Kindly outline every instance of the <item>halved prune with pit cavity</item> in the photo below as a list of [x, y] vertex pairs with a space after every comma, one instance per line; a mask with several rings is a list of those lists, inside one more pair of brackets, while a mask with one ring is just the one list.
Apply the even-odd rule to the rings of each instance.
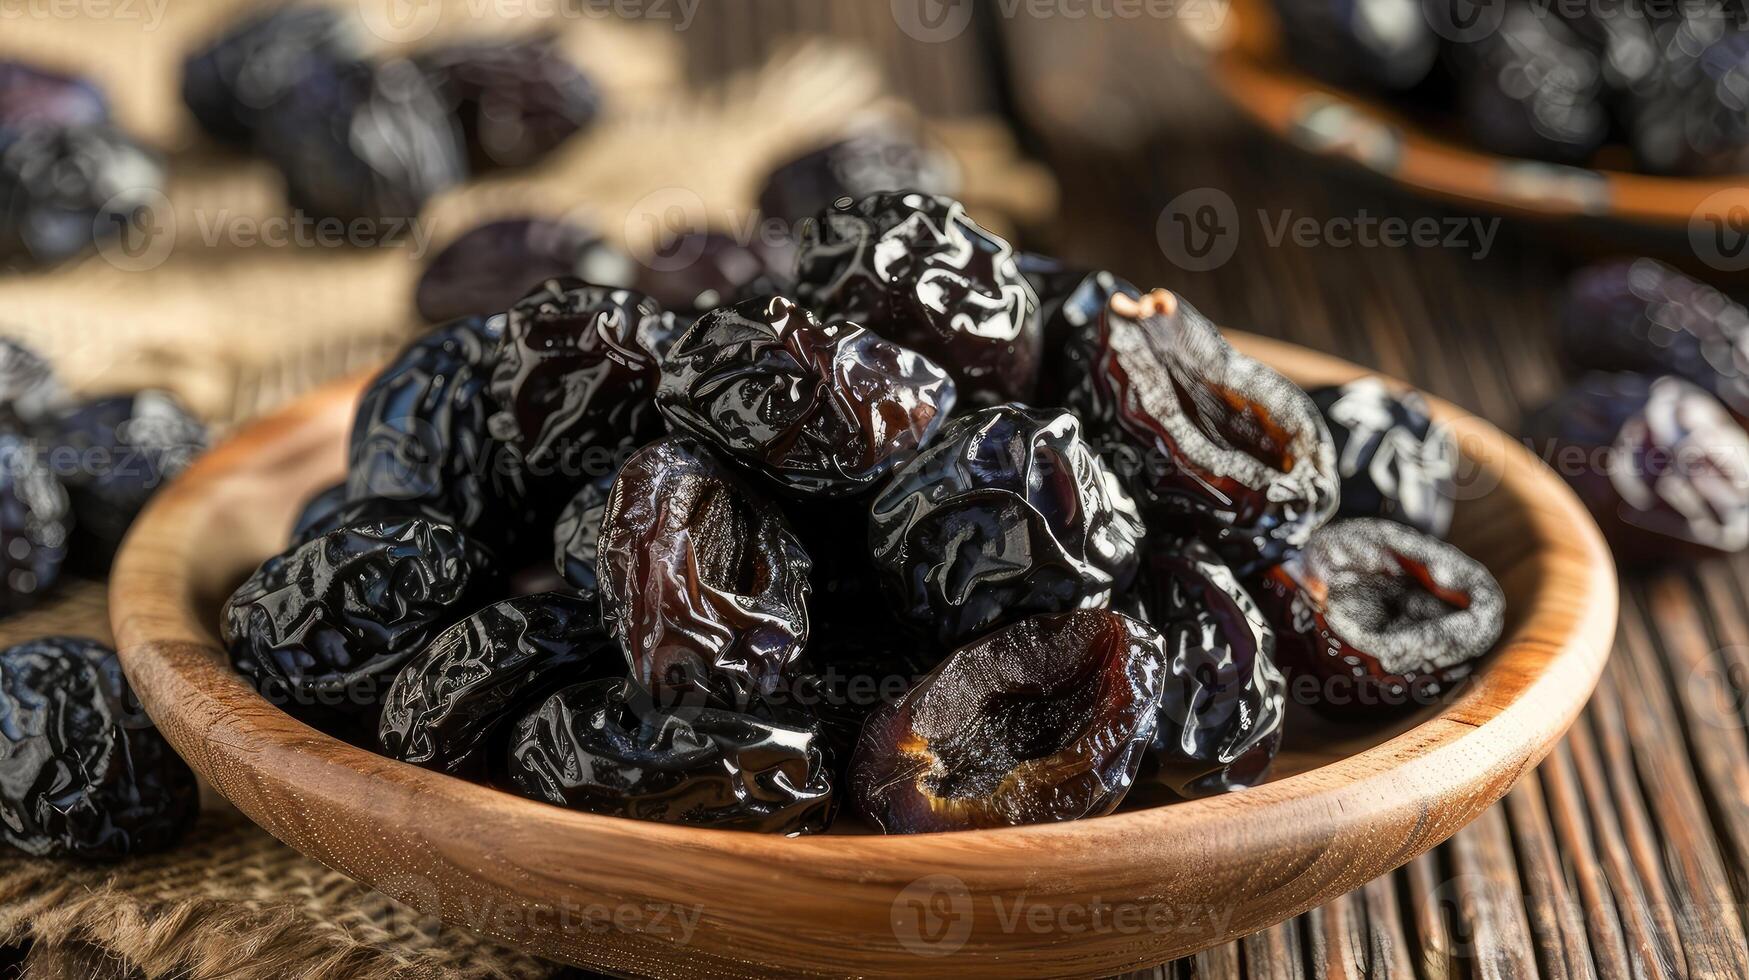
[[1107, 610], [1087, 610], [1023, 620], [960, 648], [898, 702], [878, 708], [865, 725], [851, 769], [851, 790], [857, 811], [884, 833], [922, 833], [1064, 821], [1110, 813], [1128, 793], [1155, 732], [1166, 674], [1163, 640], [1154, 628]]
[[869, 490], [894, 467], [911, 459], [934, 436], [955, 403], [955, 387], [944, 371], [919, 354], [889, 342], [853, 323], [820, 324], [809, 312], [784, 297], [770, 297], [706, 313], [673, 346], [665, 359], [656, 403], [675, 430], [694, 434], [794, 493], [837, 497]]
[[68, 493], [43, 459], [43, 448], [25, 437], [0, 430], [0, 614], [17, 612], [34, 605], [58, 583], [67, 557], [74, 516]]
[[1458, 454], [1455, 440], [1445, 428], [1433, 425], [1425, 399], [1416, 390], [1394, 391], [1377, 377], [1366, 377], [1338, 386], [1330, 386], [1308, 392], [1324, 418], [1333, 437], [1341, 483], [1339, 517], [1384, 517], [1399, 521], [1441, 539], [1449, 529], [1453, 513]]
[[1334, 522], [1316, 532], [1301, 553], [1266, 573], [1258, 585], [1258, 599], [1277, 631], [1278, 662], [1288, 673], [1293, 698], [1332, 716], [1365, 718], [1433, 704], [1473, 671], [1476, 661], [1491, 649], [1502, 633], [1505, 613], [1504, 593], [1485, 568], [1452, 546], [1392, 520], [1359, 518]]

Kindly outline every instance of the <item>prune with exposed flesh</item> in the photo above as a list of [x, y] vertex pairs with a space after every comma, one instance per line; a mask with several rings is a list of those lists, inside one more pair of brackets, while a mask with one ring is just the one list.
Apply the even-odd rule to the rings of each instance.
[[586, 483], [563, 509], [554, 528], [555, 567], [565, 582], [586, 597], [596, 598], [599, 588], [598, 571], [601, 529], [611, 488], [618, 472], [593, 479]]
[[1439, 40], [1418, 0], [1275, 0], [1273, 7], [1281, 31], [1284, 50], [1307, 72], [1340, 83], [1355, 83], [1389, 92], [1413, 88], [1430, 74], [1439, 50]]
[[426, 768], [467, 777], [484, 777], [503, 758], [510, 726], [554, 690], [588, 680], [624, 677], [624, 660], [613, 640], [602, 627], [596, 603], [569, 594], [545, 593], [508, 599], [483, 608], [437, 635], [430, 645], [407, 662], [387, 689], [379, 722], [379, 746], [385, 755]]
[[70, 128], [108, 123], [110, 116], [108, 101], [98, 87], [88, 81], [20, 62], [0, 60], [0, 144], [4, 144], [21, 130], [34, 127]]
[[1458, 456], [1455, 441], [1447, 429], [1433, 425], [1425, 398], [1412, 389], [1394, 393], [1380, 378], [1367, 377], [1339, 386], [1330, 386], [1309, 392], [1333, 436], [1341, 482], [1339, 517], [1387, 517], [1442, 539], [1449, 530], [1455, 498], [1455, 481]]
[[54, 423], [55, 447], [50, 453], [51, 464], [68, 490], [76, 517], [74, 554], [81, 566], [96, 569], [107, 567], [136, 516], [163, 486], [183, 472], [208, 445], [208, 430], [170, 392], [147, 390], [130, 395], [98, 397], [77, 406]]
[[46, 266], [70, 259], [131, 226], [160, 198], [165, 176], [161, 160], [128, 137], [104, 124], [71, 128], [31, 127], [0, 145], [0, 268]]
[[1129, 791], [1155, 732], [1166, 677], [1163, 641], [1156, 629], [1107, 610], [1086, 610], [1023, 620], [957, 650], [899, 701], [877, 709], [866, 723], [851, 768], [850, 790], [857, 811], [884, 833], [921, 833], [1062, 821], [1110, 813]]
[[70, 397], [48, 362], [34, 350], [13, 339], [0, 336], [0, 429], [22, 432], [36, 432], [67, 406]]
[[1145, 529], [1134, 502], [1082, 435], [1076, 417], [1063, 411], [1005, 405], [982, 410], [950, 421], [934, 444], [899, 471], [874, 500], [870, 513], [869, 547], [893, 610], [943, 645], [956, 644], [1026, 615], [1102, 607], [1135, 576]]
[[473, 41], [423, 53], [416, 60], [459, 120], [467, 140], [471, 165], [477, 170], [523, 166], [537, 162], [596, 119], [600, 110], [600, 95], [594, 83], [577, 68], [550, 36], [499, 41]]
[[635, 679], [666, 705], [705, 698], [738, 707], [749, 695], [774, 691], [807, 644], [810, 560], [785, 519], [772, 503], [736, 477], [704, 445], [689, 437], [675, 436], [660, 440], [635, 453], [623, 466], [610, 492], [599, 538], [600, 597], [605, 620], [622, 645]]
[[921, 355], [887, 341], [851, 322], [822, 323], [787, 298], [772, 296], [705, 313], [671, 348], [663, 363], [656, 403], [674, 431], [693, 434], [796, 494], [839, 497], [869, 490], [896, 466], [904, 464], [932, 439], [955, 403], [955, 387], [944, 371]]
[[1332, 439], [1309, 396], [1269, 367], [1234, 351], [1200, 313], [1167, 290], [1155, 290], [1139, 300], [1115, 292], [1091, 329], [1080, 332], [1074, 359], [1087, 367], [1065, 399], [1101, 440], [1101, 447], [1147, 510], [1161, 518], [1161, 524], [1193, 529], [1243, 575], [1297, 547], [1337, 510], [1339, 490]]
[[1163, 633], [1167, 658], [1167, 673], [1159, 718], [1149, 757], [1152, 773], [1178, 795], [1190, 798], [1241, 789], [1262, 780], [1280, 745], [1286, 705], [1286, 681], [1274, 665], [1275, 635], [1252, 598], [1225, 563], [1200, 541], [1188, 540], [1159, 542], [1152, 546], [1139, 590], [1144, 596], [1144, 619]]
[[35, 604], [57, 583], [67, 557], [74, 514], [66, 490], [52, 472], [39, 445], [16, 433], [0, 431], [0, 577], [0, 614], [18, 612]]
[[757, 201], [760, 211], [769, 219], [776, 219], [793, 228], [845, 197], [860, 199], [880, 192], [910, 190], [952, 197], [960, 192], [962, 176], [958, 166], [948, 153], [911, 138], [891, 125], [865, 125], [844, 139], [809, 151], [778, 166], [770, 173]]
[[233, 664], [266, 697], [296, 714], [371, 717], [393, 677], [448, 622], [451, 607], [468, 594], [474, 574], [465, 537], [457, 528], [418, 517], [348, 525], [266, 561], [228, 600], [223, 615], [224, 638]]
[[360, 62], [364, 47], [360, 34], [338, 9], [325, 5], [291, 4], [284, 5], [241, 21], [184, 61], [181, 96], [204, 131], [216, 139], [241, 146], [250, 143], [266, 116], [294, 86], [309, 75], [332, 70], [333, 65]]
[[1092, 335], [1114, 296], [1120, 295], [1139, 300], [1143, 294], [1133, 284], [1108, 272], [1100, 271], [1081, 275], [1046, 301], [1044, 323], [1045, 349], [1061, 359], [1057, 370], [1042, 373], [1040, 384], [1041, 398], [1050, 404], [1071, 404], [1076, 402], [1075, 389], [1088, 383], [1089, 372], [1095, 369], [1090, 360], [1094, 347]]
[[[1452, 546], [1397, 522], [1372, 517], [1336, 521], [1314, 533], [1302, 552], [1261, 577], [1256, 598], [1277, 631], [1277, 662], [1289, 675], [1297, 699], [1335, 717], [1372, 718], [1434, 703], [1473, 671], [1476, 661], [1489, 651], [1502, 633], [1505, 609], [1503, 592], [1485, 568]], [[1292, 678], [1301, 672], [1315, 681], [1307, 686]]]
[[196, 820], [200, 801], [195, 777], [138, 706], [114, 651], [88, 639], [53, 636], [37, 639], [0, 651], [0, 842], [31, 856], [107, 861], [164, 850], [175, 845]]
[[1698, 557], [1735, 552], [1749, 546], [1749, 436], [1712, 395], [1677, 377], [1590, 373], [1529, 421], [1528, 429], [1543, 439], [1548, 461], [1574, 488], [1610, 539], [1617, 556], [1630, 561], [1659, 562], [1679, 554]]
[[816, 727], [807, 718], [753, 704], [746, 713], [707, 707], [669, 713], [654, 706], [649, 694], [624, 678], [573, 685], [552, 695], [515, 727], [509, 763], [512, 782], [523, 796], [593, 813], [722, 829], [796, 835], [823, 831], [830, 821], [835, 802], [829, 762]]
[[880, 193], [856, 202], [841, 201], [805, 227], [799, 253], [797, 298], [828, 320], [847, 319], [927, 356], [955, 376], [962, 399], [975, 406], [1029, 398], [1036, 380], [1042, 350], [1037, 296], [1019, 271], [1011, 245], [974, 223], [957, 200], [913, 192]]
[[1591, 157], [1608, 136], [1610, 121], [1604, 102], [1603, 67], [1597, 55], [1560, 19], [1531, 5], [1507, 5], [1501, 26], [1477, 39], [1454, 47], [1454, 60], [1459, 64], [1458, 107], [1470, 136], [1483, 148], [1496, 153], [1566, 163], [1583, 163]]
[[430, 261], [416, 287], [415, 303], [422, 318], [435, 324], [465, 316], [497, 314], [508, 309], [520, 298], [549, 279], [574, 276], [590, 282], [616, 286], [629, 285], [634, 277], [632, 260], [583, 227], [565, 221], [536, 218], [513, 218], [486, 223], [461, 234]]
[[753, 299], [790, 292], [791, 286], [757, 251], [723, 234], [710, 232], [691, 232], [671, 237], [660, 244], [651, 255], [638, 263], [633, 288], [650, 296], [666, 308], [699, 313]]

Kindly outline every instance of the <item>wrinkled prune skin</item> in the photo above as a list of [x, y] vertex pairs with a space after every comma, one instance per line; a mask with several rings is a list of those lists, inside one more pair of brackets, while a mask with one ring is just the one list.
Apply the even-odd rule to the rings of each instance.
[[1087, 369], [1075, 379], [1064, 400], [1101, 440], [1101, 447], [1158, 527], [1195, 531], [1243, 575], [1296, 549], [1337, 510], [1339, 493], [1332, 439], [1314, 404], [1302, 390], [1268, 367], [1231, 349], [1208, 319], [1167, 290], [1155, 290], [1138, 301], [1120, 292], [1110, 296], [1104, 313], [1072, 342], [1079, 348], [1069, 359]]
[[521, 795], [577, 810], [643, 820], [793, 836], [823, 831], [830, 821], [835, 802], [829, 762], [816, 727], [806, 717], [754, 703], [745, 713], [708, 707], [671, 713], [657, 709], [647, 693], [623, 678], [573, 685], [555, 693], [515, 727], [509, 761], [512, 783]]
[[460, 235], [431, 260], [416, 286], [415, 303], [422, 318], [435, 324], [471, 315], [489, 315], [504, 312], [523, 296], [549, 279], [575, 276], [589, 282], [618, 286], [631, 284], [634, 262], [587, 229], [565, 221], [536, 218], [514, 218], [485, 223]]
[[452, 617], [451, 608], [468, 593], [474, 573], [465, 536], [454, 527], [417, 518], [348, 525], [266, 561], [229, 599], [223, 613], [224, 638], [233, 664], [267, 698], [298, 714], [370, 717], [394, 676]]
[[165, 176], [160, 159], [117, 130], [104, 124], [69, 128], [32, 127], [19, 131], [15, 138], [0, 143], [0, 269], [51, 265], [77, 256], [134, 222], [138, 215], [151, 206], [163, 189]]
[[0, 615], [17, 612], [35, 605], [57, 583], [68, 554], [74, 516], [67, 492], [43, 458], [43, 448], [25, 437], [0, 430]]
[[70, 397], [48, 362], [34, 350], [10, 338], [0, 337], [0, 429], [23, 432], [37, 431], [67, 406]]
[[1460, 65], [1458, 107], [1472, 138], [1485, 149], [1510, 156], [1527, 157], [1562, 163], [1581, 163], [1589, 159], [1608, 137], [1610, 122], [1604, 102], [1603, 67], [1598, 57], [1562, 20], [1531, 5], [1510, 4], [1499, 27], [1477, 39], [1454, 47], [1454, 60]]
[[663, 363], [656, 404], [675, 432], [691, 433], [795, 494], [840, 497], [866, 492], [895, 467], [908, 461], [933, 438], [955, 403], [955, 388], [945, 371], [919, 354], [888, 342], [852, 322], [823, 324], [786, 297], [770, 297], [716, 310], [701, 317], [670, 349]]
[[1571, 484], [1611, 541], [1612, 550], [1626, 562], [1657, 563], [1681, 556], [1701, 558], [1740, 551], [1749, 546], [1749, 435], [1713, 396], [1680, 378], [1594, 372], [1586, 376], [1529, 420], [1528, 430], [1541, 441], [1548, 463]]
[[811, 562], [785, 519], [772, 503], [733, 475], [703, 444], [689, 437], [673, 436], [644, 447], [624, 464], [610, 492], [599, 540], [600, 599], [605, 620], [625, 651], [634, 679], [666, 705], [705, 698], [738, 707], [749, 695], [773, 692], [808, 643]]
[[652, 297], [665, 308], [702, 314], [716, 308], [791, 291], [791, 285], [757, 251], [724, 234], [713, 232], [690, 232], [666, 239], [650, 256], [638, 263], [633, 288]]
[[893, 341], [923, 354], [952, 373], [967, 404], [979, 406], [1029, 398], [1036, 382], [1042, 350], [1037, 298], [1017, 266], [1011, 245], [972, 222], [959, 202], [921, 192], [879, 193], [856, 202], [840, 201], [805, 227], [799, 250], [798, 299], [827, 319], [856, 322]]
[[1096, 347], [1094, 334], [1112, 298], [1120, 295], [1139, 300], [1143, 292], [1126, 280], [1104, 271], [1076, 275], [1070, 285], [1058, 284], [1058, 291], [1045, 300], [1044, 332], [1045, 348], [1061, 359], [1057, 370], [1042, 372], [1040, 384], [1041, 399], [1050, 404], [1076, 404], [1075, 389], [1086, 384], [1090, 372], [1095, 369], [1091, 359]]
[[111, 860], [165, 850], [178, 842], [198, 817], [199, 799], [196, 778], [138, 707], [114, 652], [93, 641], [70, 637], [44, 637], [0, 651], [0, 843], [35, 857]]
[[624, 661], [613, 639], [603, 629], [596, 603], [572, 595], [552, 592], [512, 598], [487, 606], [438, 634], [428, 647], [408, 661], [388, 688], [379, 722], [379, 747], [385, 755], [429, 769], [470, 778], [485, 778], [504, 755], [509, 727], [556, 689], [594, 679], [624, 677]]
[[877, 709], [865, 725], [851, 769], [851, 792], [857, 812], [884, 833], [922, 833], [1063, 821], [1110, 813], [1128, 793], [1154, 735], [1166, 676], [1163, 640], [1154, 628], [1103, 609], [1025, 619], [957, 650], [898, 702]]
[[1421, 8], [1421, 0], [1276, 0], [1272, 5], [1281, 31], [1284, 49], [1302, 68], [1318, 76], [1339, 83], [1355, 83], [1385, 91], [1400, 91], [1414, 87], [1431, 73], [1439, 50], [1439, 39]]
[[600, 110], [600, 95], [594, 83], [573, 65], [550, 37], [538, 37], [500, 41], [474, 41], [423, 53], [416, 60], [460, 122], [468, 144], [471, 166], [482, 171], [497, 167], [520, 167], [535, 163], [594, 121]]
[[1577, 273], [1571, 281], [1563, 314], [1562, 351], [1577, 366], [1605, 370], [1655, 371], [1680, 376], [1717, 396], [1741, 420], [1749, 420], [1749, 310], [1715, 289], [1649, 258], [1598, 263]]
[[1277, 631], [1277, 663], [1292, 676], [1305, 673], [1314, 683], [1293, 682], [1295, 698], [1332, 717], [1374, 720], [1435, 703], [1473, 671], [1476, 662], [1494, 646], [1504, 627], [1505, 598], [1489, 571], [1451, 545], [1396, 522], [1372, 517], [1336, 521], [1315, 532], [1302, 552], [1261, 576], [1256, 598]]
[[870, 511], [869, 540], [873, 560], [893, 610], [943, 646], [951, 646], [1026, 615], [1102, 607], [1135, 576], [1145, 528], [1132, 499], [1081, 434], [1079, 421], [1066, 411], [1005, 405], [953, 419], [932, 446], [900, 470], [874, 500]]
[[847, 785], [849, 766], [866, 719], [878, 708], [898, 701], [935, 668], [943, 659], [898, 631], [882, 631], [868, 624], [829, 631], [827, 622], [821, 622], [823, 635], [812, 639], [807, 656], [799, 664], [793, 681], [782, 690], [794, 694], [799, 703], [816, 711], [825, 745], [839, 770], [839, 784]]
[[1393, 392], [1382, 380], [1371, 376], [1341, 385], [1308, 391], [1333, 436], [1341, 482], [1339, 517], [1384, 517], [1396, 520], [1441, 539], [1449, 531], [1455, 499], [1455, 481], [1458, 456], [1455, 440], [1445, 428], [1433, 426], [1425, 399], [1416, 391]]
[[358, 63], [363, 57], [362, 37], [336, 7], [290, 3], [240, 21], [184, 61], [181, 96], [204, 131], [217, 140], [240, 146], [250, 144], [265, 117], [294, 86], [309, 75], [332, 71], [335, 65]]
[[68, 128], [104, 124], [111, 118], [108, 102], [101, 90], [90, 81], [51, 71], [16, 61], [0, 61], [0, 144], [6, 143], [21, 130], [34, 127]]
[[1250, 595], [1225, 563], [1204, 544], [1188, 539], [1153, 544], [1139, 590], [1146, 596], [1144, 619], [1162, 632], [1167, 656], [1167, 677], [1149, 760], [1153, 774], [1179, 796], [1189, 798], [1223, 793], [1254, 785], [1263, 778], [1280, 745], [1286, 706], [1286, 681], [1274, 665], [1275, 635]]
[[554, 527], [555, 568], [566, 583], [588, 598], [595, 598], [599, 590], [598, 568], [601, 527], [612, 486], [618, 474], [616, 470], [611, 474], [591, 480], [565, 505]]
[[106, 569], [135, 518], [158, 491], [181, 473], [205, 450], [210, 440], [207, 428], [168, 391], [146, 390], [130, 395], [100, 397], [79, 405], [54, 423], [55, 447], [49, 459], [68, 491], [76, 514], [75, 551], [82, 567]]
[[949, 154], [910, 138], [893, 126], [866, 126], [842, 140], [809, 151], [774, 168], [758, 198], [759, 210], [769, 219], [776, 219], [793, 228], [844, 198], [861, 199], [877, 193], [907, 190], [952, 197], [960, 193], [962, 178], [958, 165]]

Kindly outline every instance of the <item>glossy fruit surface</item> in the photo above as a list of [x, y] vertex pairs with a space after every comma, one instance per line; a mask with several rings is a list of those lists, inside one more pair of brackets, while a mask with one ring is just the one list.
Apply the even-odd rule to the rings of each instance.
[[594, 83], [575, 66], [551, 38], [539, 37], [504, 41], [472, 41], [422, 53], [416, 59], [460, 122], [467, 141], [471, 165], [477, 170], [524, 166], [537, 162], [594, 121], [600, 110], [600, 95]]
[[1454, 440], [1444, 428], [1433, 426], [1424, 397], [1412, 390], [1394, 391], [1378, 378], [1370, 377], [1309, 392], [1333, 436], [1341, 485], [1339, 517], [1388, 517], [1442, 539], [1449, 529], [1453, 512], [1458, 451]]
[[77, 518], [75, 545], [81, 565], [97, 569], [106, 568], [138, 514], [165, 485], [185, 470], [208, 445], [209, 431], [171, 393], [147, 389], [132, 395], [99, 397], [83, 403], [58, 419], [53, 428], [55, 446], [50, 455], [51, 465], [68, 490]]
[[690, 232], [670, 237], [637, 262], [633, 287], [657, 300], [664, 307], [685, 314], [701, 314], [723, 306], [736, 305], [744, 301], [793, 292], [792, 283], [756, 249], [718, 232]]
[[630, 285], [633, 274], [633, 262], [589, 230], [569, 222], [539, 218], [511, 218], [481, 224], [458, 236], [432, 258], [416, 286], [415, 302], [422, 318], [434, 324], [472, 315], [489, 315], [507, 311], [516, 301], [549, 279], [572, 277], [612, 286]]
[[15, 433], [0, 431], [0, 613], [14, 613], [35, 605], [57, 583], [68, 554], [74, 517], [67, 492], [45, 461], [43, 447]]
[[239, 21], [184, 61], [181, 96], [204, 130], [215, 139], [246, 146], [263, 124], [264, 118], [294, 86], [310, 75], [331, 73], [335, 65], [359, 63], [364, 49], [363, 39], [339, 9], [323, 5], [289, 3]]
[[0, 142], [0, 269], [51, 265], [81, 255], [95, 244], [131, 227], [140, 213], [158, 203], [166, 175], [159, 158], [119, 131], [102, 124], [69, 128], [29, 126], [9, 141]]
[[617, 471], [591, 480], [564, 506], [554, 527], [555, 568], [565, 582], [586, 597], [595, 598], [599, 588], [598, 573], [602, 522], [606, 512], [608, 496], [618, 475]]

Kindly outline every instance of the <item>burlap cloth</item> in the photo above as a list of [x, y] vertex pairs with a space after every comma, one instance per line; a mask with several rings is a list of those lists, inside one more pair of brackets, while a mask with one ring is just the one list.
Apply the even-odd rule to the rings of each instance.
[[[381, 360], [416, 330], [410, 290], [430, 250], [487, 216], [530, 213], [574, 216], [638, 255], [652, 245], [648, 230], [683, 223], [742, 228], [764, 174], [785, 156], [820, 142], [866, 114], [906, 115], [883, 95], [880, 74], [861, 54], [802, 40], [760, 70], [704, 92], [686, 84], [681, 43], [669, 24], [627, 24], [564, 10], [512, 20], [480, 15], [491, 6], [468, 0], [367, 0], [343, 8], [362, 19], [385, 49], [481, 33], [553, 30], [602, 85], [608, 107], [601, 121], [535, 170], [475, 182], [430, 203], [413, 240], [374, 247], [283, 247], [243, 237], [286, 213], [278, 177], [261, 163], [202, 144], [176, 97], [179, 58], [195, 41], [235, 14], [235, 0], [108, 0], [80, 5], [9, 5], [26, 13], [0, 21], [0, 57], [16, 56], [89, 74], [106, 85], [122, 125], [165, 153], [171, 186], [124, 250], [111, 249], [49, 272], [0, 279], [0, 328], [42, 349], [74, 387], [89, 392], [169, 387], [222, 429], [261, 413], [321, 381]], [[98, 868], [0, 857], [0, 944], [31, 943], [26, 976], [178, 976], [270, 980], [287, 977], [545, 977], [558, 968], [418, 914], [284, 846], [208, 791], [201, 821], [183, 847], [169, 854]], [[969, 206], [999, 227], [1045, 219], [1055, 206], [1050, 177], [1020, 160], [1006, 131], [992, 120], [928, 121], [966, 173]], [[0, 621], [0, 644], [47, 633], [108, 634], [104, 586], [77, 580], [39, 610]]]

